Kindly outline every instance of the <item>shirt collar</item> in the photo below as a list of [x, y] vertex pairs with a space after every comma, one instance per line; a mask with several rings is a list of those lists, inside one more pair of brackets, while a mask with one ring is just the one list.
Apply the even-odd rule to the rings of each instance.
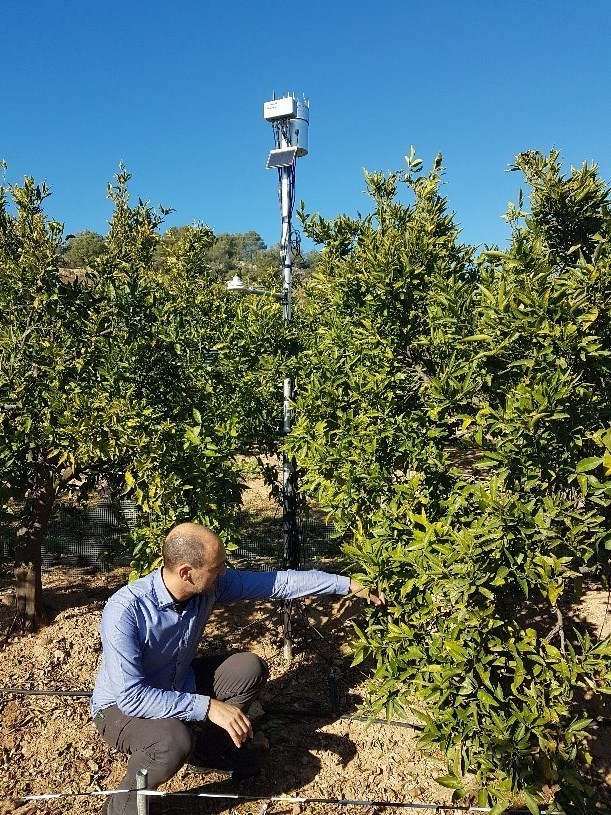
[[165, 609], [169, 607], [174, 607], [175, 601], [166, 587], [163, 581], [161, 573], [161, 567], [153, 573], [153, 589], [160, 609]]

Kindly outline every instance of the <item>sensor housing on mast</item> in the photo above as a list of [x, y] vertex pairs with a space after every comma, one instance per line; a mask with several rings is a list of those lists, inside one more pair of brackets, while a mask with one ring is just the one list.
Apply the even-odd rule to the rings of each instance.
[[272, 124], [276, 133], [276, 141], [277, 149], [270, 152], [267, 164], [267, 168], [278, 168], [289, 165], [297, 158], [308, 154], [309, 103], [305, 98], [298, 100], [293, 94], [277, 99], [273, 99], [264, 103], [264, 118]]
[[281, 119], [290, 119], [296, 116], [297, 112], [297, 100], [292, 96], [287, 96], [282, 98], [269, 101], [264, 103], [264, 118], [268, 121], [277, 121]]

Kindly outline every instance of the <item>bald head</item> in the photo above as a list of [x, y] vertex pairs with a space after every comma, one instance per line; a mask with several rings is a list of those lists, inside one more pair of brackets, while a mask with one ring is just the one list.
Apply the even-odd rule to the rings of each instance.
[[207, 527], [193, 523], [181, 523], [171, 530], [164, 543], [162, 553], [165, 570], [174, 571], [184, 564], [188, 564], [198, 569], [218, 558], [220, 552], [224, 551], [222, 542], [217, 534]]

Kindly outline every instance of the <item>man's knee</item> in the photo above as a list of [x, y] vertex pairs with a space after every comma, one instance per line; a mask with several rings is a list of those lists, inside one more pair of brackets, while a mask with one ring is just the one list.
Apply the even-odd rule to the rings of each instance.
[[257, 655], [251, 652], [246, 652], [234, 655], [239, 661], [239, 670], [244, 677], [250, 679], [254, 685], [261, 685], [265, 683], [269, 676], [269, 669], [267, 663]]
[[267, 663], [257, 655], [251, 652], [246, 652], [234, 655], [236, 659], [236, 665], [234, 669], [243, 679], [242, 690], [253, 690], [261, 688], [266, 682], [269, 676], [269, 669]]
[[154, 741], [144, 750], [157, 765], [167, 765], [168, 769], [172, 774], [176, 771], [185, 763], [193, 749], [193, 737], [188, 727], [182, 722], [176, 719], [163, 719], [157, 720], [158, 728], [157, 735]]
[[248, 651], [232, 655], [225, 660], [217, 672], [215, 678], [215, 695], [222, 700], [226, 700], [236, 697], [244, 697], [244, 701], [248, 701], [265, 683], [269, 675], [267, 663], [257, 655]]

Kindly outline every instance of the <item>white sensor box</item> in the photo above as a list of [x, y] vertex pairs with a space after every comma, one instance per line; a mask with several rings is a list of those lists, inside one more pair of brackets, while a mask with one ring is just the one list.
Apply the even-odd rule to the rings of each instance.
[[297, 111], [297, 100], [291, 96], [281, 98], [269, 101], [264, 103], [264, 118], [268, 121], [275, 121], [281, 119], [286, 119], [295, 118]]

